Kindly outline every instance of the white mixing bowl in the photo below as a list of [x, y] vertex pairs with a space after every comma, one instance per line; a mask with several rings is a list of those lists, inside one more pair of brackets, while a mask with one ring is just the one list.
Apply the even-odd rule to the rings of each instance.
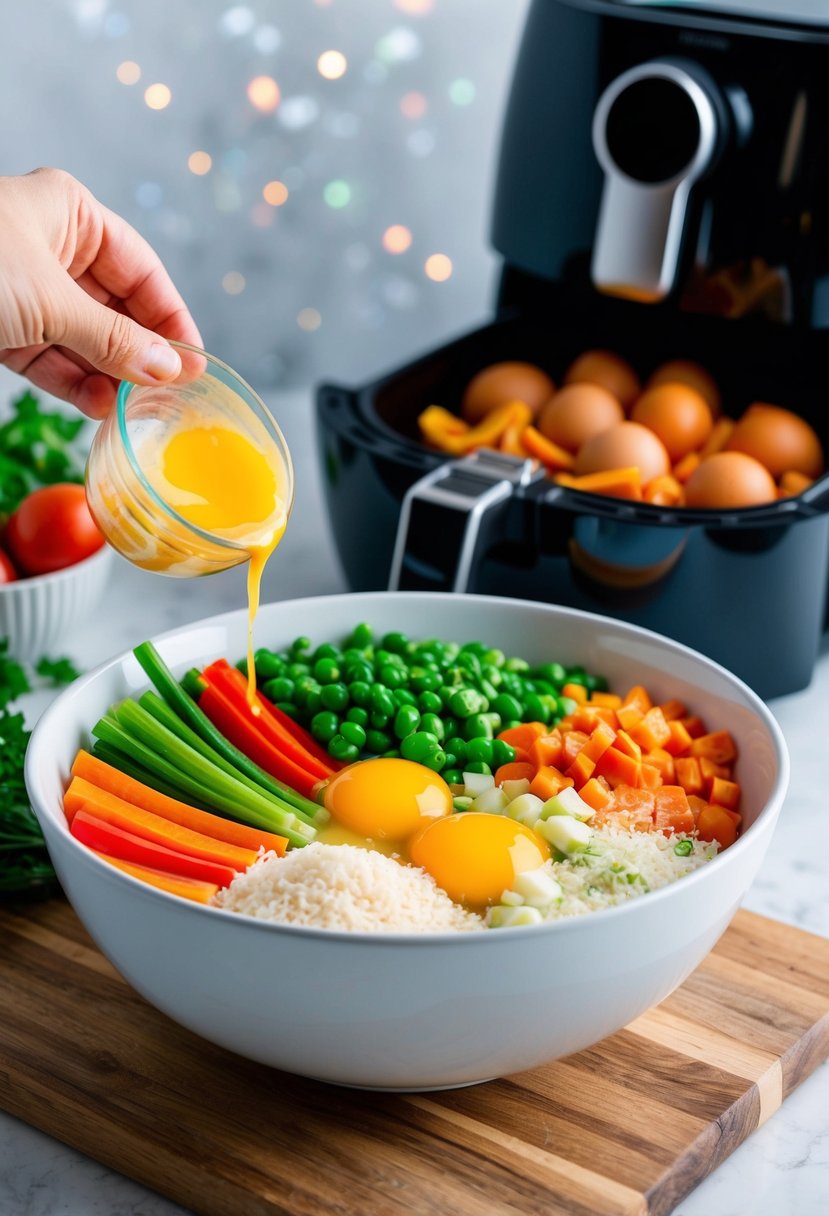
[[[556, 660], [607, 676], [616, 691], [641, 682], [659, 701], [678, 696], [712, 728], [729, 728], [739, 747], [738, 775], [743, 788], [744, 834], [722, 856], [674, 884], [615, 908], [545, 925], [468, 934], [372, 935], [273, 925], [173, 897], [117, 871], [71, 837], [63, 815], [62, 796], [77, 747], [89, 742], [89, 729], [112, 702], [145, 689], [147, 679], [130, 653], [113, 659], [66, 690], [43, 716], [32, 737], [26, 764], [27, 786], [64, 891], [99, 947], [139, 993], [169, 1016], [207, 1039], [267, 1065], [340, 1084], [389, 1089], [426, 1089], [468, 1084], [522, 1070], [584, 1048], [616, 1031], [669, 994], [698, 965], [728, 925], [764, 858], [787, 787], [789, 763], [783, 737], [771, 713], [749, 688], [722, 668], [679, 644], [622, 622], [546, 605], [495, 598], [437, 594], [369, 593], [276, 603], [263, 608], [256, 624], [257, 645], [279, 648], [301, 633], [315, 641], [340, 640], [361, 620], [380, 633], [398, 629], [416, 638], [477, 639], [535, 662]], [[225, 655], [233, 661], [245, 652], [247, 614], [238, 611], [166, 634], [157, 645], [176, 673]]]

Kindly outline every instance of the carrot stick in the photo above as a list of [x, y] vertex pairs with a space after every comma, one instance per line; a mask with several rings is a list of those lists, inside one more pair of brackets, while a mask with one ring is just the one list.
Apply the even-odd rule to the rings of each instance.
[[255, 850], [241, 848], [172, 822], [157, 815], [146, 811], [98, 788], [82, 778], [74, 777], [64, 795], [64, 806], [70, 826], [76, 812], [83, 807], [105, 821], [154, 842], [197, 857], [227, 865], [238, 871], [243, 871], [256, 860], [258, 854]]
[[180, 878], [149, 868], [115, 858], [95, 850], [91, 850], [103, 860], [114, 867], [153, 886], [168, 892], [199, 903], [208, 904], [218, 891], [216, 884], [193, 879]]
[[230, 867], [182, 853], [144, 839], [139, 836], [108, 823], [81, 807], [73, 816], [70, 831], [73, 836], [94, 850], [122, 860], [149, 867], [181, 878], [191, 878], [227, 887], [238, 872]]
[[166, 796], [136, 780], [82, 749], [78, 753], [71, 770], [74, 777], [78, 777], [134, 806], [153, 813], [180, 825], [245, 849], [256, 851], [260, 848], [284, 855], [287, 841], [282, 836], [241, 824]]

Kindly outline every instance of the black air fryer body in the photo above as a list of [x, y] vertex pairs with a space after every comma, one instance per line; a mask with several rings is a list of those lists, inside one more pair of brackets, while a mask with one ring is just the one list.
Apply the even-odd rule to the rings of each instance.
[[668, 358], [695, 358], [713, 374], [733, 417], [758, 399], [792, 408], [815, 426], [829, 452], [829, 64], [829, 29], [772, 19], [764, 0], [765, 19], [731, 16], [728, 2], [672, 9], [597, 0], [535, 0], [529, 14], [505, 122], [494, 210], [493, 241], [504, 262], [494, 322], [357, 391], [326, 385], [318, 393], [318, 432], [333, 531], [348, 580], [356, 590], [386, 587], [468, 590], [556, 602], [628, 619], [677, 638], [728, 666], [768, 698], [808, 684], [823, 631], [829, 568], [829, 476], [797, 498], [733, 512], [668, 509], [577, 492], [554, 485], [528, 462], [485, 452], [458, 462], [420, 444], [416, 417], [430, 403], [457, 410], [465, 384], [480, 368], [500, 360], [526, 360], [544, 367], [557, 383], [574, 357], [589, 348], [610, 348], [629, 360], [643, 377]]

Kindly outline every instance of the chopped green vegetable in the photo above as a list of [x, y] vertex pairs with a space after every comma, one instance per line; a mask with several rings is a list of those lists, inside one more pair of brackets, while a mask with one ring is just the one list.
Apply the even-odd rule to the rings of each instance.
[[7, 705], [21, 695], [31, 690], [30, 681], [23, 666], [17, 661], [9, 657], [7, 653], [9, 644], [8, 639], [1, 639], [0, 644], [0, 709], [4, 709]]
[[49, 681], [51, 686], [58, 687], [72, 683], [80, 674], [70, 659], [63, 657], [52, 659], [44, 656], [36, 663], [35, 670], [38, 675]]
[[675, 854], [679, 856], [689, 856], [693, 851], [693, 842], [689, 839], [677, 841], [674, 847]]
[[83, 481], [83, 461], [75, 446], [75, 441], [85, 423], [84, 419], [42, 409], [39, 400], [27, 390], [12, 403], [13, 417], [0, 426], [0, 516], [10, 515], [28, 494], [43, 486], [58, 483]]

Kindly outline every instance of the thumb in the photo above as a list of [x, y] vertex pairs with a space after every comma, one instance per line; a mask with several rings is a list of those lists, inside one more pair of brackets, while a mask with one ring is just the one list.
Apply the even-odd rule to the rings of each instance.
[[168, 382], [175, 379], [182, 370], [181, 358], [174, 348], [162, 337], [121, 313], [95, 300], [81, 287], [66, 276], [62, 276], [62, 290], [58, 298], [59, 313], [53, 330], [49, 335], [50, 340], [83, 357], [97, 370], [113, 377], [144, 385]]

